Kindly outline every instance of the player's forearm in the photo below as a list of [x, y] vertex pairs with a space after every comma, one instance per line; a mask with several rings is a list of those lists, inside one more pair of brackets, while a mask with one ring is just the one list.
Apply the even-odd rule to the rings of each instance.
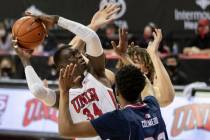
[[169, 76], [163, 64], [162, 63], [160, 58], [157, 53], [155, 54], [150, 54], [150, 56], [152, 60], [156, 74], [157, 78], [154, 84], [156, 90], [155, 91], [156, 96], [159, 101], [160, 105], [165, 106], [169, 104], [173, 101], [175, 94], [175, 92]]
[[[85, 51], [85, 42], [78, 37], [80, 36], [76, 36], [70, 41], [69, 45], [73, 46], [71, 47], [77, 49], [82, 53], [86, 52]], [[98, 29], [98, 28], [93, 25], [89, 24], [87, 27], [91, 29], [96, 32]]]
[[89, 137], [93, 137], [98, 135], [97, 133], [90, 122], [91, 121], [85, 121], [77, 123], [73, 123], [73, 121], [71, 117], [71, 115], [69, 111], [69, 98], [67, 94], [68, 94], [68, 92], [64, 92], [60, 90], [61, 92], [60, 94], [59, 109], [58, 123], [59, 127], [59, 134], [62, 136], [70, 138], [75, 137], [73, 138], [78, 137], [82, 138]]
[[56, 93], [51, 89], [44, 87], [43, 83], [42, 81], [34, 70], [33, 67], [28, 65], [28, 66], [25, 67], [25, 73], [26, 79], [29, 89], [31, 93], [32, 94], [38, 99], [45, 103], [45, 104], [49, 106], [53, 106], [55, 104], [56, 100]]
[[102, 55], [103, 53], [103, 49], [100, 40], [98, 36], [94, 31], [87, 27], [81, 24], [64, 18], [60, 17], [59, 16], [58, 25], [61, 27], [70, 31], [78, 36], [85, 42], [87, 46], [86, 47], [86, 53], [91, 56], [97, 57]]
[[71, 133], [74, 133], [75, 127], [74, 129], [74, 124], [71, 117], [69, 110], [69, 99], [66, 97], [64, 96], [68, 96], [68, 91], [64, 92], [66, 91], [60, 91], [60, 97], [59, 106], [59, 110], [58, 123], [59, 133], [61, 136], [68, 137], [72, 137], [73, 134]]

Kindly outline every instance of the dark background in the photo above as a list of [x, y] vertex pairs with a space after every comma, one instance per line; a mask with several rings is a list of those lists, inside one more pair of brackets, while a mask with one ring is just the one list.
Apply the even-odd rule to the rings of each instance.
[[[184, 31], [183, 21], [174, 21], [174, 11], [175, 9], [191, 11], [195, 10], [198, 11], [203, 11], [196, 3], [195, 4], [196, 0], [141, 0], [125, 0], [127, 7], [127, 11], [122, 18], [122, 19], [127, 21], [129, 26], [129, 30], [134, 33], [137, 32], [142, 31], [143, 27], [149, 22], [153, 21], [167, 33], [173, 32], [176, 35], [181, 36], [185, 35], [189, 35], [193, 33], [193, 31]], [[100, 0], [7, 0], [1, 2], [0, 9], [0, 20], [7, 18], [17, 18], [21, 17], [21, 13], [26, 10], [29, 6], [34, 5], [39, 9], [49, 14], [57, 14], [84, 24], [88, 24], [91, 18], [94, 13], [99, 7]], [[209, 11], [210, 7], [206, 7], [208, 8], [204, 11]]]

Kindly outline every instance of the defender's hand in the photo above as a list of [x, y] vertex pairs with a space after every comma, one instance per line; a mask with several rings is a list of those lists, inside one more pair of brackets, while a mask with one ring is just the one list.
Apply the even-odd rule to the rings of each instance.
[[153, 32], [154, 41], [150, 42], [149, 43], [148, 47], [147, 48], [148, 53], [151, 54], [158, 53], [158, 49], [161, 41], [162, 41], [162, 33], [161, 29], [155, 29], [155, 32]]
[[114, 14], [116, 14], [120, 9], [118, 5], [114, 4], [111, 4], [107, 5], [104, 9], [100, 9], [100, 10], [96, 12], [92, 18], [90, 25], [90, 26], [96, 30], [97, 30], [104, 25], [109, 23], [115, 19]]
[[119, 29], [119, 42], [117, 46], [116, 44], [113, 40], [111, 43], [114, 50], [116, 54], [118, 54], [120, 56], [125, 55], [127, 51], [128, 44], [128, 40], [127, 35], [128, 34], [126, 30], [124, 29]]
[[69, 89], [77, 82], [78, 82], [78, 80], [82, 77], [78, 76], [76, 78], [75, 73], [76, 69], [76, 65], [72, 64], [68, 65], [67, 64], [66, 68], [64, 68], [60, 70], [59, 81], [59, 88], [61, 93], [68, 93]]

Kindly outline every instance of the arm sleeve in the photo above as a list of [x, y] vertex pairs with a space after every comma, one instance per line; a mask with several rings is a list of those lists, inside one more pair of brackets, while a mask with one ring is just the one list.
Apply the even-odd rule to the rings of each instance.
[[98, 36], [94, 31], [87, 27], [79, 23], [66, 19], [62, 17], [59, 17], [58, 24], [61, 27], [65, 29], [70, 31], [80, 37], [86, 44], [86, 53], [91, 56], [96, 57], [97, 57], [103, 54], [103, 49], [100, 40]]
[[43, 83], [34, 70], [32, 66], [26, 66], [25, 69], [25, 73], [26, 79], [28, 86], [28, 87], [30, 91], [35, 97], [43, 102], [48, 106], [53, 106], [55, 104], [56, 100], [56, 93], [51, 89], [44, 87]]
[[122, 137], [127, 137], [124, 135], [128, 134], [128, 126], [126, 122], [120, 117], [119, 112], [120, 111], [114, 111], [105, 114], [98, 118], [94, 120], [91, 120], [91, 123], [100, 137], [103, 139], [114, 139], [118, 138], [118, 139]]

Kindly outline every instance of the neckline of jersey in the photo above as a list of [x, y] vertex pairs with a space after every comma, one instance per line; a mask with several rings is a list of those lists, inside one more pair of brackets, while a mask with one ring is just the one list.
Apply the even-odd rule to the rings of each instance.
[[141, 104], [143, 103], [138, 103], [134, 104], [129, 104], [124, 107], [125, 108], [142, 108], [146, 106], [146, 104], [145, 103]]

